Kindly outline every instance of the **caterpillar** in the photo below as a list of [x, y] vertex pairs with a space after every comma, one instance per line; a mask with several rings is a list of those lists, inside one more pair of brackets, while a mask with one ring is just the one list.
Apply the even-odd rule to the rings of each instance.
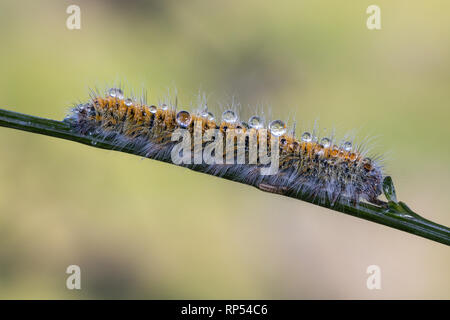
[[[194, 137], [189, 143], [188, 160], [192, 159], [209, 148], [208, 144], [220, 142], [224, 146], [230, 132], [237, 130], [244, 138], [241, 145], [242, 149], [240, 153], [233, 137], [233, 147], [220, 152], [216, 149], [211, 154], [217, 160], [223, 157], [224, 161], [208, 162], [204, 159], [193, 163], [187, 162], [179, 164], [188, 167], [201, 166], [203, 172], [218, 176], [232, 175], [233, 180], [257, 186], [263, 190], [278, 193], [304, 194], [319, 202], [329, 202], [333, 205], [344, 203], [358, 204], [361, 200], [377, 204], [382, 191], [382, 183], [384, 176], [382, 165], [376, 159], [369, 157], [363, 147], [355, 145], [352, 141], [343, 141], [339, 144], [334, 137], [321, 137], [316, 133], [303, 132], [300, 138], [296, 138], [295, 131], [288, 131], [285, 122], [281, 120], [273, 120], [265, 127], [263, 117], [254, 115], [247, 121], [241, 120], [233, 105], [222, 113], [221, 119], [216, 119], [203, 102], [197, 110], [189, 111], [179, 109], [176, 102], [165, 101], [164, 103], [148, 104], [142, 98], [139, 102], [134, 98], [125, 98], [122, 88], [109, 88], [105, 94], [91, 90], [89, 102], [78, 104], [71, 108], [64, 121], [68, 122], [75, 132], [85, 135], [94, 135], [99, 139], [111, 140], [120, 147], [131, 147], [144, 157], [167, 161], [172, 159], [178, 142], [173, 140], [176, 130], [183, 130]], [[262, 175], [260, 170], [268, 163], [262, 163], [263, 154], [259, 153], [250, 160], [253, 146], [260, 150], [266, 150], [268, 157], [277, 154], [277, 169], [274, 174]], [[218, 134], [206, 140], [206, 133], [212, 129]], [[193, 140], [200, 141], [199, 145], [194, 145]]]

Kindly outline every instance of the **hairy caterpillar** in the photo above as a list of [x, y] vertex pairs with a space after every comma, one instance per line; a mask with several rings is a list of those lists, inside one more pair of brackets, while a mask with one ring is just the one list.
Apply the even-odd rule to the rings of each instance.
[[[111, 139], [120, 146], [131, 146], [145, 157], [168, 161], [176, 144], [172, 139], [172, 135], [179, 129], [183, 129], [195, 136], [200, 131], [200, 151], [204, 151], [209, 143], [218, 138], [206, 141], [202, 135], [209, 130], [215, 130], [222, 134], [219, 139], [226, 139], [226, 133], [232, 130], [238, 130], [245, 135], [244, 143], [245, 159], [250, 160], [250, 134], [255, 135], [258, 149], [267, 149], [269, 154], [277, 153], [279, 157], [276, 174], [268, 175], [259, 174], [263, 163], [227, 163], [226, 161], [214, 163], [198, 162], [183, 165], [189, 167], [202, 165], [204, 172], [219, 176], [232, 173], [234, 180], [254, 185], [266, 191], [282, 193], [300, 193], [305, 194], [320, 202], [328, 201], [332, 204], [349, 202], [356, 204], [362, 200], [378, 203], [377, 197], [382, 193], [382, 183], [384, 176], [381, 165], [376, 161], [366, 156], [366, 152], [360, 147], [356, 147], [349, 141], [344, 141], [338, 145], [332, 137], [320, 137], [305, 131], [298, 140], [293, 133], [288, 133], [285, 122], [273, 119], [266, 128], [261, 117], [253, 116], [247, 121], [240, 121], [236, 111], [229, 109], [223, 112], [221, 121], [216, 120], [213, 114], [207, 110], [205, 103], [198, 110], [191, 112], [177, 109], [176, 103], [165, 102], [157, 105], [148, 105], [143, 101], [137, 102], [136, 99], [124, 98], [123, 91], [118, 88], [110, 88], [105, 96], [92, 91], [90, 102], [76, 105], [65, 119], [77, 133], [91, 135], [104, 139]], [[219, 157], [236, 159], [240, 156], [235, 146], [231, 151], [228, 149]], [[195, 145], [188, 144], [195, 158]], [[262, 134], [268, 130], [270, 135]]]

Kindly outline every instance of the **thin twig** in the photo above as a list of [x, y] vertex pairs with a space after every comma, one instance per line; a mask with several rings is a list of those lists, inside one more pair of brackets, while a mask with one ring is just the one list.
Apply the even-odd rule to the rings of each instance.
[[[367, 203], [360, 203], [357, 205], [341, 204], [333, 206], [329, 203], [317, 203], [313, 198], [303, 195], [281, 193], [283, 195], [312, 203], [324, 207], [400, 230], [438, 242], [448, 245], [450, 245], [450, 229], [444, 226], [425, 219], [412, 211], [402, 202], [397, 202], [395, 198], [395, 191], [392, 190], [393, 195], [386, 194], [387, 190], [393, 189], [393, 185], [389, 177], [385, 189], [385, 193], [389, 201], [385, 203], [380, 202], [380, 206]], [[123, 147], [116, 145], [112, 142], [99, 139], [94, 136], [87, 136], [74, 133], [67, 122], [51, 120], [0, 109], [0, 126], [46, 135], [77, 142], [93, 147], [124, 152], [137, 155], [141, 155], [130, 147]], [[279, 194], [278, 190], [272, 190], [263, 186], [251, 185], [265, 191]], [[225, 174], [222, 178], [235, 181], [233, 175], [229, 174]], [[202, 172], [201, 165], [189, 168], [195, 171]], [[170, 161], [161, 160], [170, 163]]]

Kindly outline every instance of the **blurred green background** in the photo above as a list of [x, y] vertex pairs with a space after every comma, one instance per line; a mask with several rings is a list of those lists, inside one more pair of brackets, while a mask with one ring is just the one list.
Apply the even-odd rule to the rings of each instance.
[[[450, 2], [444, 1], [252, 1], [0, 1], [0, 108], [61, 120], [72, 103], [87, 99], [88, 87], [104, 87], [121, 79], [129, 89], [149, 88], [149, 101], [156, 101], [170, 87], [177, 86], [182, 105], [194, 101], [199, 88], [212, 95], [208, 105], [234, 94], [245, 105], [269, 104], [276, 118], [295, 118], [301, 126], [309, 126], [317, 119], [320, 127], [335, 127], [340, 133], [355, 129], [358, 137], [375, 136], [374, 151], [386, 154], [386, 171], [394, 177], [399, 198], [427, 218], [450, 226], [450, 151], [449, 147], [450, 129]], [[260, 192], [252, 188], [165, 164], [125, 154], [101, 150], [58, 139], [0, 128], [0, 298], [230, 298], [234, 299], [367, 298], [450, 298], [449, 247], [412, 235], [295, 200]], [[382, 30], [370, 32], [366, 27], [366, 8], [372, 4], [380, 5]], [[81, 266], [82, 290], [67, 290], [65, 269], [72, 264]], [[373, 264], [381, 267], [382, 290], [366, 289], [366, 267]], [[66, 7], [72, 3], [81, 7], [81, 30], [66, 29]]]

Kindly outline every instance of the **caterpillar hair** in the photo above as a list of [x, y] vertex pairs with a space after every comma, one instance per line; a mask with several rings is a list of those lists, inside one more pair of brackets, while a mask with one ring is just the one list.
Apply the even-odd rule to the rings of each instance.
[[[94, 135], [100, 139], [107, 139], [122, 147], [131, 147], [144, 157], [165, 161], [169, 161], [177, 142], [173, 140], [173, 134], [179, 129], [187, 130], [194, 137], [200, 131], [200, 151], [203, 152], [213, 140], [204, 138], [205, 132], [212, 129], [223, 134], [218, 136], [225, 142], [227, 133], [231, 130], [238, 130], [245, 135], [244, 145], [246, 163], [237, 161], [240, 155], [235, 146], [231, 151], [224, 149], [223, 158], [236, 160], [232, 163], [228, 161], [212, 163], [205, 161], [179, 164], [188, 167], [201, 167], [203, 172], [219, 176], [232, 174], [233, 180], [257, 186], [264, 190], [279, 193], [308, 195], [317, 202], [329, 202], [333, 205], [347, 203], [358, 204], [361, 200], [377, 204], [382, 191], [382, 182], [385, 176], [381, 165], [377, 159], [369, 156], [366, 148], [351, 141], [338, 141], [333, 137], [322, 137], [316, 133], [304, 132], [297, 139], [294, 130], [288, 130], [284, 121], [274, 119], [265, 126], [262, 116], [253, 115], [248, 121], [241, 120], [234, 105], [227, 108], [218, 120], [207, 108], [205, 101], [201, 99], [197, 110], [187, 111], [178, 109], [176, 101], [172, 102], [168, 99], [157, 104], [147, 104], [143, 99], [125, 98], [121, 88], [110, 88], [104, 95], [97, 91], [91, 91], [90, 98], [86, 103], [75, 105], [65, 119], [76, 133], [87, 135]], [[257, 149], [267, 148], [269, 155], [277, 151], [279, 158], [276, 174], [262, 175], [259, 170], [266, 166], [260, 161], [249, 163], [251, 147], [251, 134], [255, 134]], [[190, 146], [193, 158], [198, 151], [193, 142]], [[275, 150], [273, 141], [277, 142]], [[261, 160], [259, 155], [256, 160]]]

